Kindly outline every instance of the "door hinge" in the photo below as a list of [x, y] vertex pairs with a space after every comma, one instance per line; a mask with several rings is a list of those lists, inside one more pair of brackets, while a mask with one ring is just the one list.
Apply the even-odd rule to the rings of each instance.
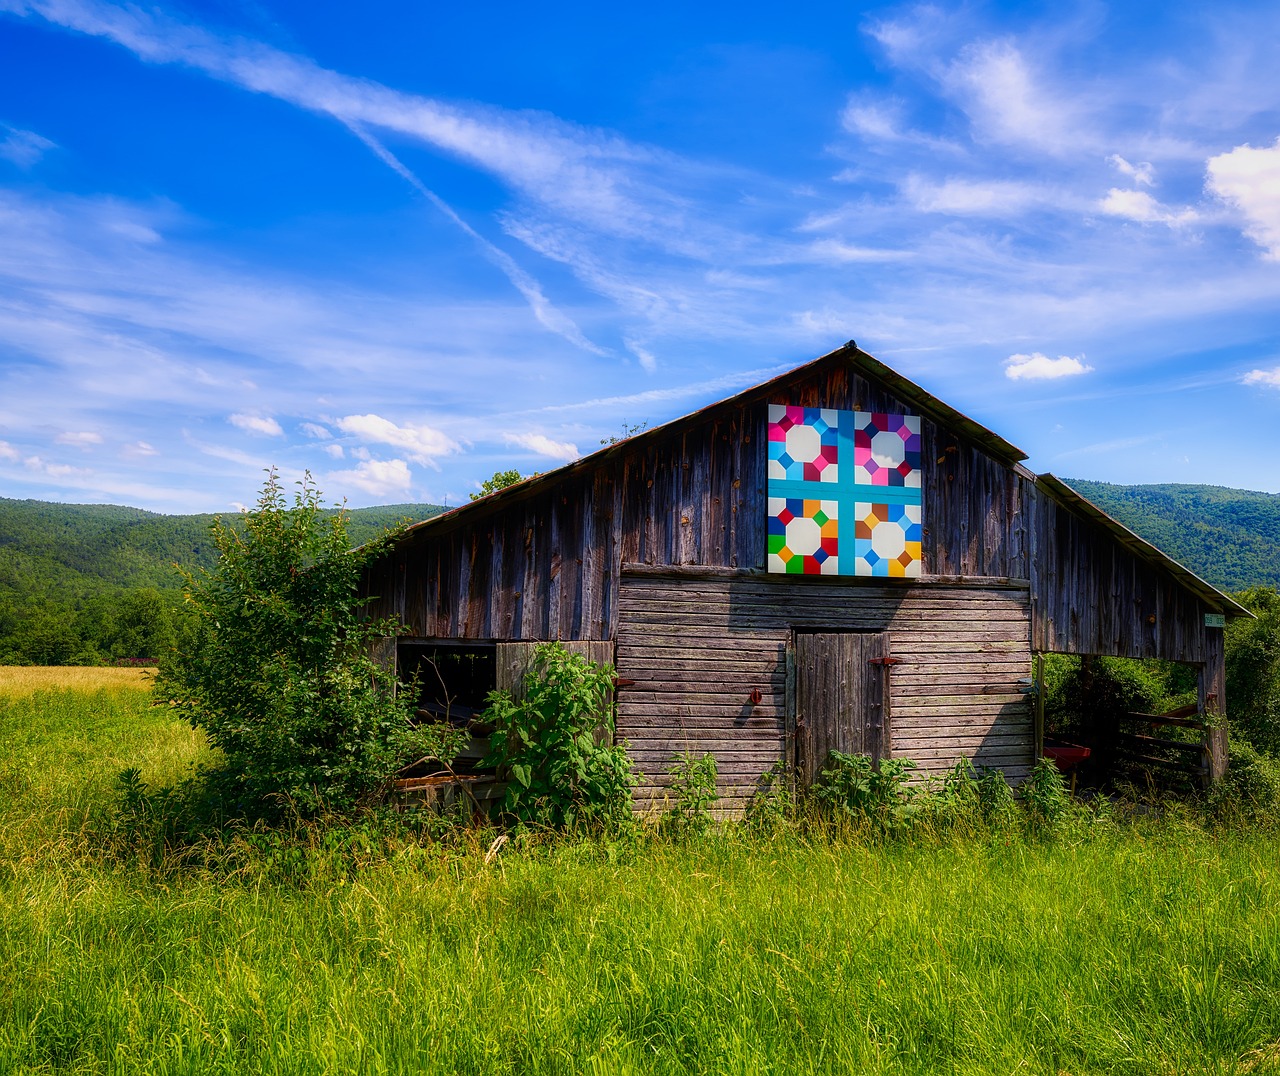
[[890, 656], [874, 658], [868, 659], [870, 664], [885, 666], [891, 666], [901, 663], [901, 659]]

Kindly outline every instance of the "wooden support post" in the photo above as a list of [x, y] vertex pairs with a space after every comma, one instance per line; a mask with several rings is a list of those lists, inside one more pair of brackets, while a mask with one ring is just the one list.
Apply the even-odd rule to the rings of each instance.
[[1045, 738], [1045, 700], [1044, 657], [1043, 653], [1037, 653], [1035, 664], [1035, 700], [1034, 723], [1034, 762], [1043, 757]]
[[797, 741], [796, 708], [796, 652], [793, 638], [785, 647], [785, 724], [784, 757], [787, 770], [787, 786], [793, 803], [798, 792], [797, 776], [800, 764]]
[[1204, 761], [1207, 782], [1211, 784], [1225, 776], [1228, 761], [1227, 719], [1225, 693], [1225, 656], [1224, 633], [1222, 628], [1207, 627], [1203, 629], [1205, 637], [1205, 661], [1200, 665], [1198, 679], [1198, 703], [1200, 715], [1207, 725], [1204, 731]]

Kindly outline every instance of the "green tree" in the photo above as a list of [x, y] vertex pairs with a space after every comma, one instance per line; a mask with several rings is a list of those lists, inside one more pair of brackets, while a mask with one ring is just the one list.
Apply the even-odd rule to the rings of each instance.
[[185, 574], [185, 599], [194, 617], [193, 639], [162, 662], [159, 690], [224, 752], [230, 777], [250, 804], [260, 809], [286, 798], [304, 813], [350, 808], [382, 786], [405, 759], [432, 753], [435, 731], [414, 729], [412, 692], [397, 692], [393, 675], [370, 657], [376, 641], [400, 633], [395, 621], [364, 618], [359, 583], [363, 569], [386, 551], [399, 532], [392, 531], [356, 550], [349, 549], [345, 512], [323, 514], [318, 492], [308, 474], [289, 505], [273, 469], [254, 510], [230, 524], [217, 519], [211, 531], [218, 558], [215, 568]]
[[1270, 586], [1255, 586], [1235, 595], [1238, 601], [1255, 614], [1256, 619], [1234, 618], [1229, 623], [1226, 632], [1226, 690], [1229, 722], [1234, 733], [1261, 750], [1280, 755], [1280, 592]]
[[490, 478], [481, 483], [481, 492], [469, 495], [472, 501], [478, 500], [493, 493], [516, 484], [526, 479], [516, 468], [503, 471], [498, 471]]

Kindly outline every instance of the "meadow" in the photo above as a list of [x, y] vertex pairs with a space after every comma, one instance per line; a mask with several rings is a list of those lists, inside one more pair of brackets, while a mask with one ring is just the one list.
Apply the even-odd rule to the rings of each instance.
[[157, 844], [121, 814], [117, 774], [134, 767], [151, 788], [178, 782], [210, 754], [199, 734], [151, 702], [145, 680], [102, 669], [70, 688], [7, 669], [0, 678], [0, 1073], [810, 1073], [1259, 1073], [1280, 1071], [1280, 837], [1269, 830], [1211, 827], [1176, 809], [1158, 819], [1082, 824], [1047, 839], [1009, 828], [922, 834], [885, 842], [849, 830], [716, 828], [703, 837], [665, 838], [648, 828], [624, 838], [514, 838], [495, 851], [488, 831], [433, 838], [386, 819]]

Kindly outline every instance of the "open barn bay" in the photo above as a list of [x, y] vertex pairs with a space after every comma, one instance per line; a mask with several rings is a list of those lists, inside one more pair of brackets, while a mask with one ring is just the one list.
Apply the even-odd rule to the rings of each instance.
[[0, 1070], [19, 1073], [676, 1072], [868, 1072], [1220, 1073], [1280, 1071], [1280, 839], [1268, 832], [1209, 832], [1189, 819], [1100, 827], [1052, 842], [995, 834], [874, 844], [851, 839], [723, 829], [702, 840], [512, 841], [486, 863], [487, 835], [432, 841], [380, 824], [307, 829], [287, 839], [247, 833], [219, 844], [157, 846], [133, 836], [116, 815], [118, 772], [133, 766], [152, 787], [178, 780], [205, 751], [199, 736], [151, 703], [145, 684], [66, 689], [10, 678], [0, 692]]

